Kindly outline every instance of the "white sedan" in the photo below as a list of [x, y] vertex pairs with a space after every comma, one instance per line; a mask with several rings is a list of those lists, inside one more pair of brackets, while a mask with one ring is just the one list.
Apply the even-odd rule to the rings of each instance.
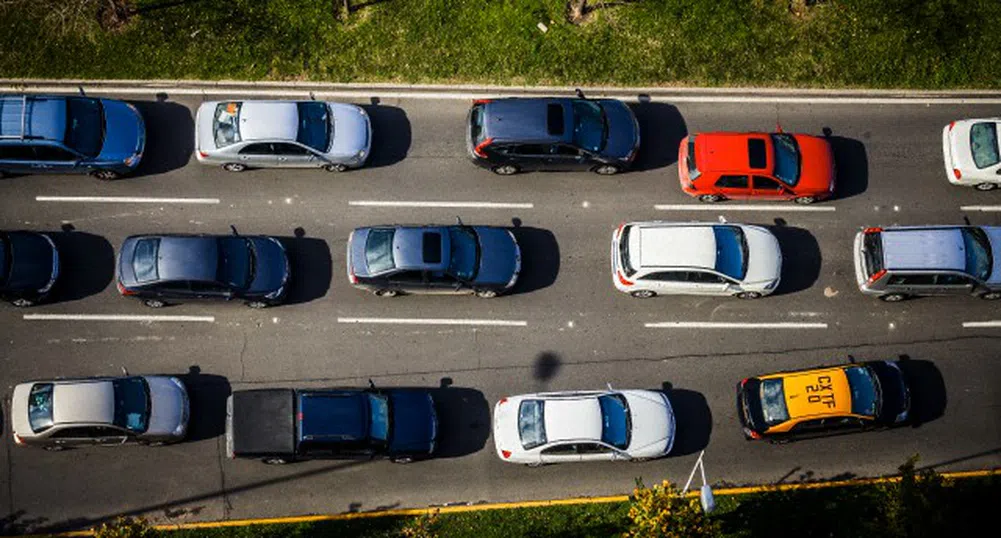
[[575, 391], [531, 394], [502, 398], [494, 407], [493, 437], [497, 454], [503, 461], [536, 466], [545, 464], [590, 461], [644, 460], [664, 456], [670, 452], [675, 438], [675, 419], [669, 399], [661, 392], [645, 390], [611, 390], [605, 391]]
[[967, 119], [952, 122], [943, 129], [942, 139], [945, 167], [948, 181], [954, 185], [971, 186], [982, 191], [992, 190], [1001, 185], [1001, 147], [999, 143], [998, 132], [1001, 128], [1001, 117], [988, 119]]

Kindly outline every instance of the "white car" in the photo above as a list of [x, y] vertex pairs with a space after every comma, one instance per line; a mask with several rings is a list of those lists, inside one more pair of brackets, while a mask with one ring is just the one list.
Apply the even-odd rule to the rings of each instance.
[[634, 461], [660, 457], [670, 453], [675, 437], [675, 419], [672, 406], [664, 393], [646, 390], [611, 390], [603, 391], [575, 391], [531, 394], [502, 398], [494, 407], [493, 436], [497, 455], [503, 461], [534, 466], [546, 464], [588, 461]]
[[369, 155], [372, 137], [371, 121], [364, 109], [356, 105], [321, 101], [224, 101], [202, 103], [197, 112], [195, 122], [195, 149], [199, 163], [220, 165], [228, 171], [239, 172], [252, 168], [321, 168], [335, 173], [363, 166]]
[[970, 186], [982, 191], [992, 190], [1001, 185], [1001, 147], [999, 143], [998, 132], [1001, 128], [1001, 117], [987, 119], [969, 119], [955, 121], [943, 128], [942, 141], [945, 167], [948, 181], [955, 185]]
[[613, 232], [611, 244], [611, 270], [613, 283], [617, 289], [638, 298], [649, 298], [657, 295], [678, 294], [729, 296], [750, 299], [770, 294], [776, 289], [780, 281], [782, 265], [782, 253], [777, 239], [771, 232], [761, 226], [721, 223], [675, 223], [655, 221], [624, 223]]

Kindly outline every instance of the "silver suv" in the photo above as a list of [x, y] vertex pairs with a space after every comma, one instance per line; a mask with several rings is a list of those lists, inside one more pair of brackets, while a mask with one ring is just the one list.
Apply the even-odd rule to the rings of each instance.
[[987, 300], [1001, 299], [1001, 261], [992, 254], [1001, 248], [1001, 227], [953, 226], [913, 226], [885, 228], [875, 227], [865, 229], [856, 235], [853, 249], [856, 279], [860, 289], [864, 294], [877, 296], [886, 302], [894, 302], [915, 296], [948, 295], [974, 295]]

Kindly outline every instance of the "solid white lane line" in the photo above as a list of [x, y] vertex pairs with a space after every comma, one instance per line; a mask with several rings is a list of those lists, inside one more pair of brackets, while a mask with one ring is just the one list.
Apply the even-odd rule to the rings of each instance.
[[103, 203], [153, 203], [176, 204], [219, 204], [221, 199], [215, 198], [166, 198], [144, 197], [124, 197], [72, 196], [36, 196], [36, 201], [43, 202], [80, 202]]
[[836, 211], [836, 207], [830, 206], [814, 206], [794, 205], [790, 204], [786, 205], [765, 205], [761, 204], [745, 205], [717, 204], [658, 204], [653, 207], [657, 210], [694, 211], [713, 211], [717, 212], [736, 211], [770, 211], [793, 212], [832, 212]]
[[349, 205], [353, 206], [374, 207], [417, 207], [440, 208], [473, 208], [496, 209], [531, 209], [535, 205], [531, 203], [484, 202], [470, 201], [385, 201], [362, 200], [360, 201], [348, 201]]
[[151, 321], [180, 322], [204, 322], [213, 323], [215, 320], [214, 316], [159, 315], [114, 315], [82, 314], [25, 314], [22, 319], [32, 321], [138, 321], [142, 322]]
[[960, 209], [962, 211], [969, 211], [992, 212], [1001, 212], [1001, 205], [985, 206], [976, 205], [974, 206], [961, 206]]
[[963, 322], [962, 325], [965, 328], [1001, 328], [1001, 321], [993, 320], [995, 321], [966, 322]]
[[393, 324], [416, 325], [488, 326], [521, 327], [527, 326], [527, 321], [479, 319], [405, 318], [359, 318], [339, 317], [337, 319], [338, 323], [353, 324]]
[[662, 322], [658, 323], [644, 323], [645, 327], [650, 328], [675, 328], [730, 329], [825, 329], [829, 326], [825, 323], [780, 322], [751, 323], [729, 322]]

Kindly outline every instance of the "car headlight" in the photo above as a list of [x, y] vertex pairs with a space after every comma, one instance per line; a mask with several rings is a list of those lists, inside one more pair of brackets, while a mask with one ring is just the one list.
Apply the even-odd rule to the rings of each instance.
[[779, 281], [777, 279], [770, 282], [763, 287], [764, 290], [769, 291], [775, 288]]
[[355, 159], [361, 161], [359, 160], [363, 160], [366, 156], [367, 155], [366, 150], [362, 149], [355, 155]]

